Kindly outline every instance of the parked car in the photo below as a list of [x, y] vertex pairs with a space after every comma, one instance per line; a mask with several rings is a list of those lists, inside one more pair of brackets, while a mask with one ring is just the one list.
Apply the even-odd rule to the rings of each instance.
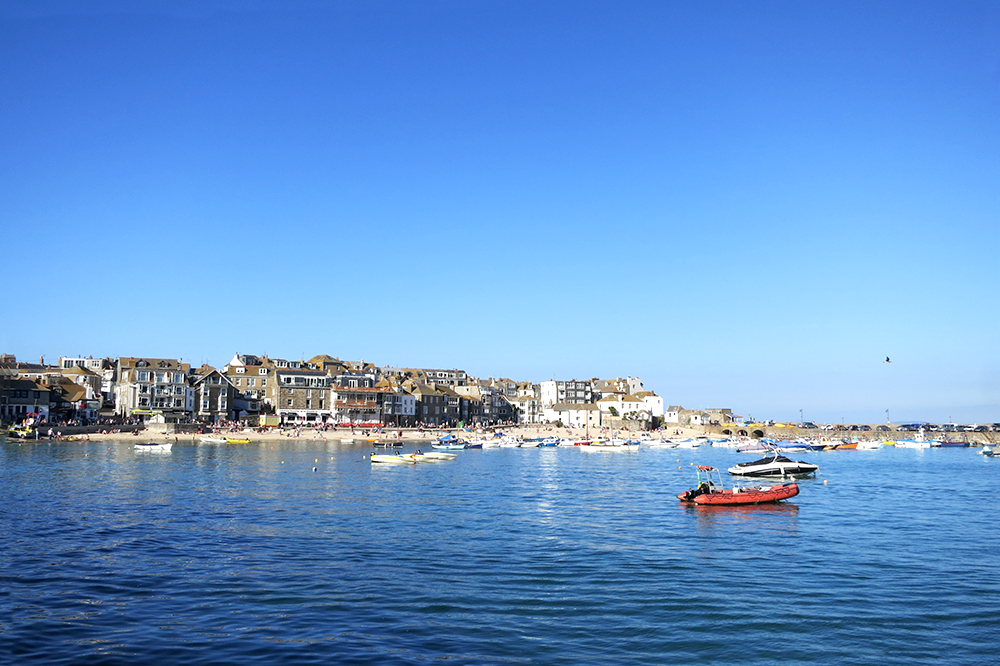
[[857, 428], [861, 431], [871, 431], [871, 427], [868, 425], [861, 425]]
[[822, 430], [827, 431], [832, 431], [837, 429], [839, 427], [834, 424], [826, 424], [821, 427]]
[[890, 427], [886, 425], [878, 425], [876, 429], [877, 431], [886, 432], [891, 431]]
[[818, 426], [815, 423], [811, 422], [804, 422], [800, 424], [800, 427], [804, 429], [817, 429]]

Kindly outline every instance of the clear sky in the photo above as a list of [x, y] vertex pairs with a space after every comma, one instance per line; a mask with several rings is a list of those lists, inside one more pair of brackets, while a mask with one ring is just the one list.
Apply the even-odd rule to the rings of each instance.
[[535, 380], [638, 375], [668, 402], [691, 408], [726, 407], [757, 418], [882, 421], [1000, 422], [1000, 2], [559, 2], [374, 0], [362, 2], [66, 2], [5, 0], [0, 6], [0, 254], [3, 302], [0, 350], [32, 361], [40, 355], [161, 356], [222, 365], [237, 352], [298, 359], [322, 353], [381, 364], [461, 368], [474, 375]]

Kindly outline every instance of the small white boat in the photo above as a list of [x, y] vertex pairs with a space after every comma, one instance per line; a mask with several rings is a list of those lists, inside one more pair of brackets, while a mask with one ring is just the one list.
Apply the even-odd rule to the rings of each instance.
[[404, 456], [397, 454], [390, 455], [386, 454], [372, 454], [370, 457], [372, 464], [380, 463], [381, 464], [407, 465], [414, 464], [418, 461], [412, 456]]
[[435, 452], [430, 452], [421, 454], [423, 457], [428, 458], [445, 461], [450, 460], [454, 460], [457, 456], [457, 454], [446, 453], [437, 451], [433, 451]]
[[158, 443], [152, 442], [147, 443], [137, 443], [133, 446], [136, 451], [165, 452], [170, 451], [173, 443], [169, 442]]
[[202, 443], [219, 444], [223, 444], [227, 442], [226, 438], [218, 437], [202, 436], [199, 441]]

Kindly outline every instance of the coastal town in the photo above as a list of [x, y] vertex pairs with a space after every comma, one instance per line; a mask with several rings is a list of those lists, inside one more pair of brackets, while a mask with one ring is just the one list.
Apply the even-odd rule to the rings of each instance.
[[63, 356], [52, 364], [19, 361], [13, 354], [0, 354], [0, 421], [4, 424], [62, 424], [85, 425], [109, 422], [216, 425], [233, 423], [252, 428], [355, 426], [361, 427], [440, 428], [472, 426], [552, 424], [567, 428], [649, 430], [671, 425], [696, 426], [739, 421], [730, 409], [691, 410], [664, 404], [663, 397], [645, 388], [639, 377], [528, 381], [470, 376], [465, 370], [382, 366], [321, 355], [301, 361], [237, 353], [220, 369], [206, 364], [196, 367], [180, 359], [136, 357], [103, 358]]

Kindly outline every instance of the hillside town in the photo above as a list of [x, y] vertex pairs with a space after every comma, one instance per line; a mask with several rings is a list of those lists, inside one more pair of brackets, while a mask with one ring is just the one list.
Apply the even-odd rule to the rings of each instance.
[[345, 361], [323, 354], [304, 360], [290, 360], [238, 353], [220, 369], [206, 364], [196, 368], [180, 359], [132, 357], [107, 358], [59, 357], [55, 364], [23, 362], [11, 354], [0, 355], [0, 421], [5, 425], [28, 422], [88, 425], [100, 422], [203, 424], [239, 423], [251, 427], [324, 427], [340, 425], [414, 427], [453, 427], [510, 424], [555, 424], [572, 428], [624, 428], [646, 430], [673, 424], [693, 426], [732, 422], [736, 418], [729, 409], [691, 410], [667, 404], [653, 391], [645, 390], [639, 377], [576, 380], [518, 381], [507, 378], [476, 378], [462, 370], [379, 366], [363, 361]]

